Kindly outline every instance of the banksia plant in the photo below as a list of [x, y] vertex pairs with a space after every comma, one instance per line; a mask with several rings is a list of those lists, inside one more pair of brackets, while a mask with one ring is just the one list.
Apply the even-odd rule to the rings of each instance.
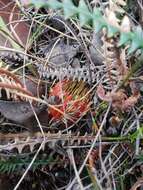
[[13, 73], [6, 69], [0, 68], [0, 97], [1, 99], [3, 95], [2, 94], [2, 90], [6, 91], [5, 92], [6, 97], [5, 98], [9, 100], [10, 99], [17, 100], [21, 100], [26, 98], [27, 97], [32, 98], [33, 96], [33, 94], [26, 88], [25, 87], [19, 77]]
[[[114, 36], [119, 35], [119, 41], [118, 46], [128, 45], [126, 44], [130, 43], [130, 46], [128, 50], [129, 53], [133, 53], [135, 50], [139, 49], [143, 49], [143, 32], [141, 26], [137, 26], [134, 31], [123, 29], [122, 25], [123, 25], [121, 20], [120, 24], [116, 23], [116, 18], [117, 20], [115, 13], [111, 11], [109, 16], [108, 14], [108, 18], [104, 16], [101, 10], [97, 8], [94, 8], [94, 10], [90, 10], [84, 0], [80, 0], [78, 6], [74, 4], [73, 0], [66, 0], [60, 1], [56, 0], [52, 0], [44, 1], [46, 0], [37, 1], [33, 0], [26, 3], [23, 2], [25, 1], [20, 1], [24, 4], [31, 4], [35, 6], [36, 8], [47, 7], [55, 10], [59, 9], [63, 10], [64, 15], [66, 19], [70, 18], [74, 16], [78, 16], [79, 20], [81, 26], [87, 25], [91, 25], [92, 28], [95, 28], [96, 32], [100, 31], [101, 29], [106, 28], [107, 30], [107, 36], [110, 38]], [[122, 6], [126, 3], [125, 2], [121, 3], [123, 1], [118, 1]], [[113, 20], [115, 22], [111, 22], [110, 17]], [[111, 1], [110, 3], [110, 8], [111, 6]], [[116, 10], [117, 11], [115, 8], [114, 11]], [[126, 15], [125, 18], [126, 20]]]
[[[57, 109], [50, 108], [48, 109], [49, 113], [55, 121], [56, 120], [60, 120], [65, 121], [65, 119], [66, 119], [72, 122], [75, 122], [88, 112], [90, 108], [90, 96], [88, 92], [89, 90], [85, 82], [81, 81], [80, 82], [76, 81], [68, 80], [65, 79], [65, 80], [60, 81], [53, 86], [50, 91], [49, 96], [49, 102], [54, 102], [55, 106]], [[61, 112], [57, 111], [60, 110]]]

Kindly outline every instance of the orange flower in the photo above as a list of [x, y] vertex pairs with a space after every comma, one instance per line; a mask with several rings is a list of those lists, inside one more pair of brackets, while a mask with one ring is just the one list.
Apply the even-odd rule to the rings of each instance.
[[[71, 121], [75, 122], [76, 121], [85, 114], [89, 110], [90, 106], [90, 95], [87, 93], [89, 89], [87, 88], [86, 84], [82, 81], [78, 82], [78, 81], [67, 80], [63, 80], [59, 82], [58, 82], [55, 86], [51, 88], [51, 90], [49, 94], [49, 99], [50, 101], [53, 97], [54, 98], [54, 102], [55, 108], [58, 108], [61, 112], [52, 108], [49, 108], [48, 110], [53, 119], [58, 120], [63, 120], [63, 122], [65, 118], [70, 120]], [[63, 113], [63, 114], [61, 113], [62, 111]]]

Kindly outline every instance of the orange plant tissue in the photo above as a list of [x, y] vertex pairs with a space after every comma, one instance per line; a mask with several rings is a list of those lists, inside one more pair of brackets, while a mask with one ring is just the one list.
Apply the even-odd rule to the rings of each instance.
[[[54, 106], [56, 109], [50, 107], [48, 110], [49, 114], [51, 115], [53, 119], [57, 120], [61, 120], [63, 121], [66, 119], [71, 120], [69, 121], [75, 122], [79, 119], [89, 111], [90, 105], [90, 96], [88, 92], [89, 90], [85, 83], [86, 82], [81, 81], [63, 80], [55, 84], [51, 89], [49, 95], [49, 102], [53, 100], [51, 99], [54, 99]], [[60, 111], [57, 110], [59, 109]]]

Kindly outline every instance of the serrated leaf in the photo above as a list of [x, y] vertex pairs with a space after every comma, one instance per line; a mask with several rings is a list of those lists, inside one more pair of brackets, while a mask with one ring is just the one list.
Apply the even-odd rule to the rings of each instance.
[[33, 4], [37, 9], [43, 7], [45, 4], [44, 0], [36, 1], [38, 0], [31, 0], [31, 4]]
[[101, 10], [99, 8], [95, 8], [93, 12], [93, 16], [97, 17], [95, 18], [99, 18], [103, 17], [101, 13]]
[[106, 23], [102, 15], [100, 10], [96, 8], [95, 10], [94, 8], [94, 11], [92, 15], [93, 22], [93, 26], [96, 32], [98, 32], [104, 27], [106, 27]]
[[121, 32], [119, 41], [118, 46], [121, 46], [125, 44], [130, 40], [131, 40], [131, 33], [130, 32], [126, 33], [125, 31], [125, 33]]
[[131, 45], [129, 49], [128, 50], [128, 54], [131, 54], [132, 53], [139, 48], [139, 45], [137, 41], [135, 40], [134, 39], [131, 43]]
[[107, 25], [108, 35], [109, 38], [113, 37], [118, 31], [119, 30], [115, 27], [110, 25]]
[[88, 8], [85, 2], [83, 1], [85, 0], [80, 0], [78, 9], [79, 11], [79, 18], [81, 26], [82, 26], [89, 22], [92, 18], [92, 17], [91, 13], [90, 13]]
[[45, 6], [46, 4], [49, 8], [54, 9], [59, 9], [63, 7], [63, 3], [60, 2], [56, 0], [47, 0], [49, 1], [45, 2]]
[[96, 32], [96, 33], [100, 31], [102, 28], [106, 26], [102, 21], [94, 19], [93, 21], [93, 25]]
[[35, 0], [31, 0], [31, 4], [33, 4], [36, 8], [47, 7], [51, 8], [52, 9], [57, 9], [62, 8], [62, 3], [56, 0], [47, 0], [49, 1], [41, 0], [39, 1]]
[[134, 52], [136, 50], [142, 47], [143, 47], [143, 32], [140, 26], [136, 27], [136, 29], [133, 33], [132, 31], [131, 40], [132, 40], [130, 48], [128, 50], [129, 55], [130, 54]]
[[134, 31], [135, 37], [136, 42], [137, 41], [139, 47], [143, 47], [143, 31], [141, 27], [139, 26], [137, 26], [135, 33]]
[[65, 19], [69, 18], [78, 13], [77, 8], [78, 7], [75, 7], [72, 1], [73, 0], [64, 0], [63, 3], [63, 8]]
[[108, 37], [110, 37], [114, 36], [117, 32], [120, 33], [120, 38], [118, 46], [119, 45], [120, 46], [127, 43], [129, 41], [131, 41], [131, 46], [129, 49], [129, 53], [131, 53], [136, 50], [136, 49], [141, 48], [143, 49], [143, 33], [141, 27], [137, 27], [136, 31], [130, 32], [130, 24], [129, 19], [125, 16], [122, 22], [121, 21], [121, 26], [118, 25], [118, 20], [114, 14], [114, 11], [110, 13], [109, 22], [105, 20], [107, 18], [104, 18], [102, 12], [97, 8], [92, 12], [90, 12], [90, 11], [84, 0], [80, 0], [79, 2], [79, 6], [77, 7], [74, 5], [72, 0], [65, 0], [61, 1], [55, 0], [41, 0], [39, 1], [35, 0], [30, 1], [36, 6], [40, 7], [41, 6], [47, 6], [53, 9], [59, 9], [59, 8], [63, 9], [65, 17], [68, 18], [74, 15], [74, 14], [78, 14], [81, 26], [85, 25], [86, 24], [90, 21], [92, 21], [93, 27], [95, 28], [96, 32], [99, 32], [102, 28], [107, 27], [108, 31]]

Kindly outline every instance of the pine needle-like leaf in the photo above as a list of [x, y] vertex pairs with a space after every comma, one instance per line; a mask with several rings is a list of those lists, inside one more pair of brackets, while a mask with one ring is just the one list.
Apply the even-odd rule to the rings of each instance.
[[[16, 171], [20, 171], [21, 169], [25, 169], [30, 163], [31, 162], [31, 158], [27, 157], [28, 158], [12, 157], [5, 160], [0, 160], [0, 172], [3, 173], [12, 173]], [[34, 162], [32, 166], [32, 170], [36, 170], [38, 167], [43, 166], [41, 167], [45, 166], [54, 161], [53, 157], [50, 156], [49, 158], [38, 159]], [[55, 161], [56, 163], [56, 160]]]

